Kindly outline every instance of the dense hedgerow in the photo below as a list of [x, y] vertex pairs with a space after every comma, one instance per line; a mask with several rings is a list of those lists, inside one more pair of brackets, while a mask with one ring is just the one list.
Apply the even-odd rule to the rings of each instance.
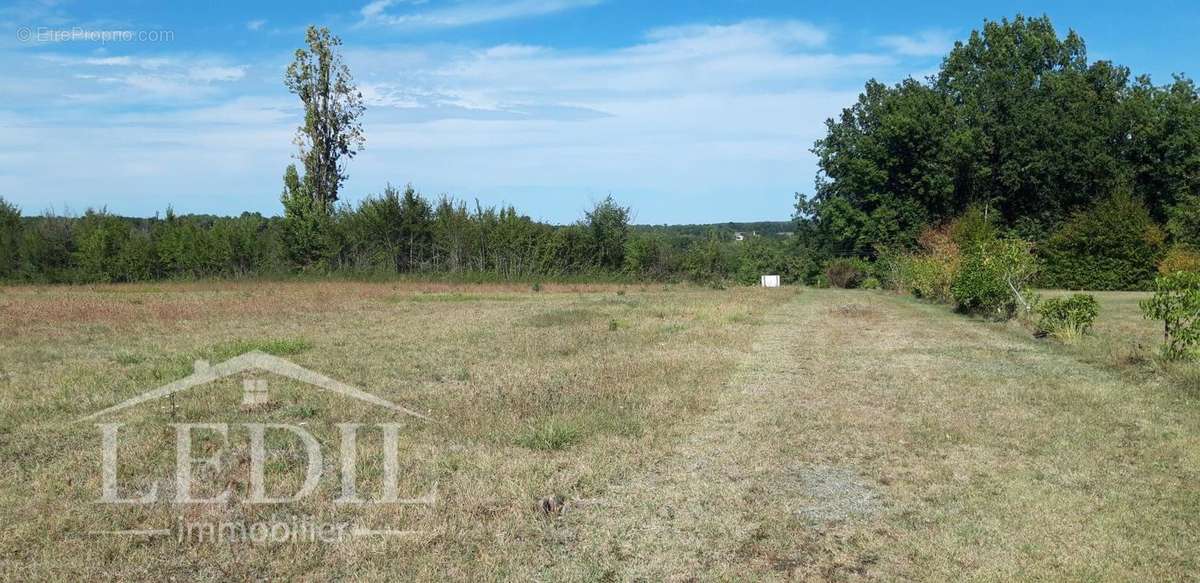
[[1070, 289], [1118, 290], [1146, 289], [1154, 278], [1156, 266], [1164, 248], [1165, 234], [1154, 221], [1143, 203], [1127, 194], [1118, 194], [1101, 201], [1088, 210], [1077, 213], [1045, 242], [1042, 251], [1045, 261], [1044, 283], [1048, 286]]

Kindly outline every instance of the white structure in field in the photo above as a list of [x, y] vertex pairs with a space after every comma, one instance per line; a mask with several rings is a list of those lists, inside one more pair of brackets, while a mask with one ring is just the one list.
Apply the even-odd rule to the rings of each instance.
[[771, 288], [780, 287], [780, 275], [761, 275], [761, 286], [764, 287]]

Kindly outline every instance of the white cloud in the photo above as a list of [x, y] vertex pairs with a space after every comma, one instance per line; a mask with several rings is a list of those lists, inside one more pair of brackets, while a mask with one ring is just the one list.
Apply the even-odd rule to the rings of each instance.
[[[351, 201], [390, 182], [412, 181], [430, 195], [444, 192], [489, 203], [510, 202], [539, 218], [571, 221], [589, 202], [610, 192], [639, 209], [639, 220], [656, 222], [776, 218], [789, 216], [793, 192], [811, 186], [816, 164], [808, 150], [822, 131], [822, 121], [851, 103], [866, 78], [896, 79], [904, 75], [899, 55], [836, 51], [827, 31], [804, 21], [745, 21], [652, 29], [640, 40], [621, 47], [590, 49], [514, 44], [475, 47], [440, 44], [377, 49], [347, 44], [344, 55], [369, 106], [364, 121], [368, 148], [352, 161], [345, 197]], [[173, 54], [154, 56], [94, 54], [35, 61], [24, 55], [11, 61], [13, 75], [31, 82], [0, 87], [0, 108], [37, 102], [40, 114], [0, 115], [0, 161], [21, 171], [0, 175], [0, 192], [14, 194], [23, 206], [37, 210], [46, 200], [81, 208], [102, 199], [116, 212], [143, 214], [172, 202], [179, 211], [278, 210], [279, 173], [295, 151], [291, 139], [302, 117], [297, 101], [278, 85], [278, 71], [286, 64], [245, 66], [220, 55]], [[377, 8], [382, 15], [398, 8], [393, 4]]]
[[251, 20], [246, 23], [247, 30], [252, 31], [258, 31], [262, 29], [265, 25], [267, 21], [263, 19], [254, 19], [256, 20]]
[[[364, 6], [360, 11], [362, 18], [361, 24], [386, 26], [402, 28], [446, 28], [467, 26], [499, 21], [540, 16], [599, 4], [602, 0], [473, 0], [439, 8], [411, 10], [400, 13], [388, 12], [397, 2], [393, 0], [376, 0]], [[422, 2], [403, 2], [407, 4], [425, 4]]]
[[[823, 120], [852, 102], [866, 77], [889, 77], [898, 61], [889, 55], [829, 51], [829, 35], [823, 29], [801, 21], [749, 21], [731, 24], [671, 27], [649, 31], [642, 42], [606, 50], [564, 50], [551, 47], [510, 44], [474, 49], [349, 50], [347, 60], [357, 77], [366, 81], [368, 149], [355, 160], [354, 186], [411, 180], [429, 190], [510, 201], [552, 220], [570, 220], [592, 195], [623, 194], [641, 210], [641, 220], [682, 220], [680, 213], [693, 213], [688, 220], [714, 220], [730, 210], [710, 211], [692, 206], [682, 194], [738, 193], [742, 218], [788, 215], [792, 192], [809, 187], [816, 167], [808, 148], [822, 132]], [[394, 176], [398, 161], [406, 174]]]
[[393, 0], [375, 0], [362, 8], [360, 12], [363, 18], [369, 20], [381, 16], [388, 7], [393, 4]]
[[901, 55], [919, 57], [940, 56], [946, 54], [953, 45], [954, 37], [951, 32], [939, 30], [928, 30], [912, 35], [892, 35], [884, 36], [879, 39], [879, 44]]

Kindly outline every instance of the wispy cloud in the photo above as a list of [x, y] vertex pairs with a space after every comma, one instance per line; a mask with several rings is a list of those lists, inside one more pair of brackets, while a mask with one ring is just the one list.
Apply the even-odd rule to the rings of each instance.
[[[599, 4], [602, 0], [470, 0], [439, 7], [425, 7], [423, 2], [388, 0], [376, 0], [366, 5], [360, 10], [361, 24], [405, 28], [447, 28], [468, 26], [500, 21], [540, 16]], [[394, 10], [399, 5], [406, 5], [406, 10]]]
[[954, 36], [951, 32], [943, 30], [928, 30], [912, 35], [889, 35], [881, 37], [878, 42], [882, 46], [902, 55], [920, 57], [938, 56], [944, 54], [953, 46]]
[[[897, 79], [905, 74], [903, 55], [896, 51], [843, 51], [827, 29], [799, 20], [747, 20], [656, 28], [621, 46], [584, 48], [525, 43], [380, 46], [347, 43], [343, 52], [366, 100], [367, 150], [355, 158], [346, 192], [350, 201], [390, 181], [412, 181], [429, 192], [510, 202], [550, 220], [571, 220], [593, 198], [612, 191], [638, 207], [642, 220], [704, 220], [735, 212], [727, 208], [715, 211], [695, 204], [695, 196], [721, 201], [736, 192], [742, 218], [788, 215], [792, 192], [811, 183], [815, 165], [807, 149], [822, 132], [822, 121], [853, 101], [865, 78]], [[152, 213], [161, 193], [170, 192], [177, 210], [278, 212], [279, 172], [294, 152], [291, 138], [302, 117], [297, 101], [279, 86], [278, 76], [288, 57], [251, 65], [231, 54], [73, 52], [46, 46], [35, 54], [13, 53], [7, 63], [21, 83], [0, 87], [0, 160], [21, 172], [0, 177], [0, 193], [38, 193], [21, 204], [36, 209], [32, 200], [52, 200], [83, 209], [100, 192], [117, 212]], [[407, 11], [429, 13], [481, 5], [470, 1], [442, 8], [395, 2], [364, 9], [363, 18]], [[38, 108], [33, 117], [16, 108]]]
[[255, 19], [247, 22], [245, 26], [250, 31], [259, 31], [266, 25], [267, 21], [264, 19]]
[[[49, 94], [57, 93], [70, 101], [98, 103], [107, 102], [126, 105], [151, 102], [157, 99], [186, 100], [213, 96], [220, 93], [214, 85], [242, 80], [248, 66], [228, 63], [219, 58], [186, 56], [150, 57], [131, 55], [109, 55], [81, 56], [49, 53], [39, 55], [38, 60], [55, 66], [49, 70], [40, 70], [26, 79], [33, 90], [40, 86]], [[67, 73], [72, 82], [66, 83], [57, 72]], [[162, 105], [176, 105], [169, 102]]]

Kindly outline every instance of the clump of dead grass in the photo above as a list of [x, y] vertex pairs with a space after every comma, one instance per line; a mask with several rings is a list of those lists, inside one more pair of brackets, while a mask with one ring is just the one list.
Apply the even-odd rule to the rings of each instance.
[[859, 318], [866, 319], [877, 318], [879, 314], [878, 310], [872, 306], [859, 303], [842, 303], [830, 309], [830, 313], [845, 318]]

